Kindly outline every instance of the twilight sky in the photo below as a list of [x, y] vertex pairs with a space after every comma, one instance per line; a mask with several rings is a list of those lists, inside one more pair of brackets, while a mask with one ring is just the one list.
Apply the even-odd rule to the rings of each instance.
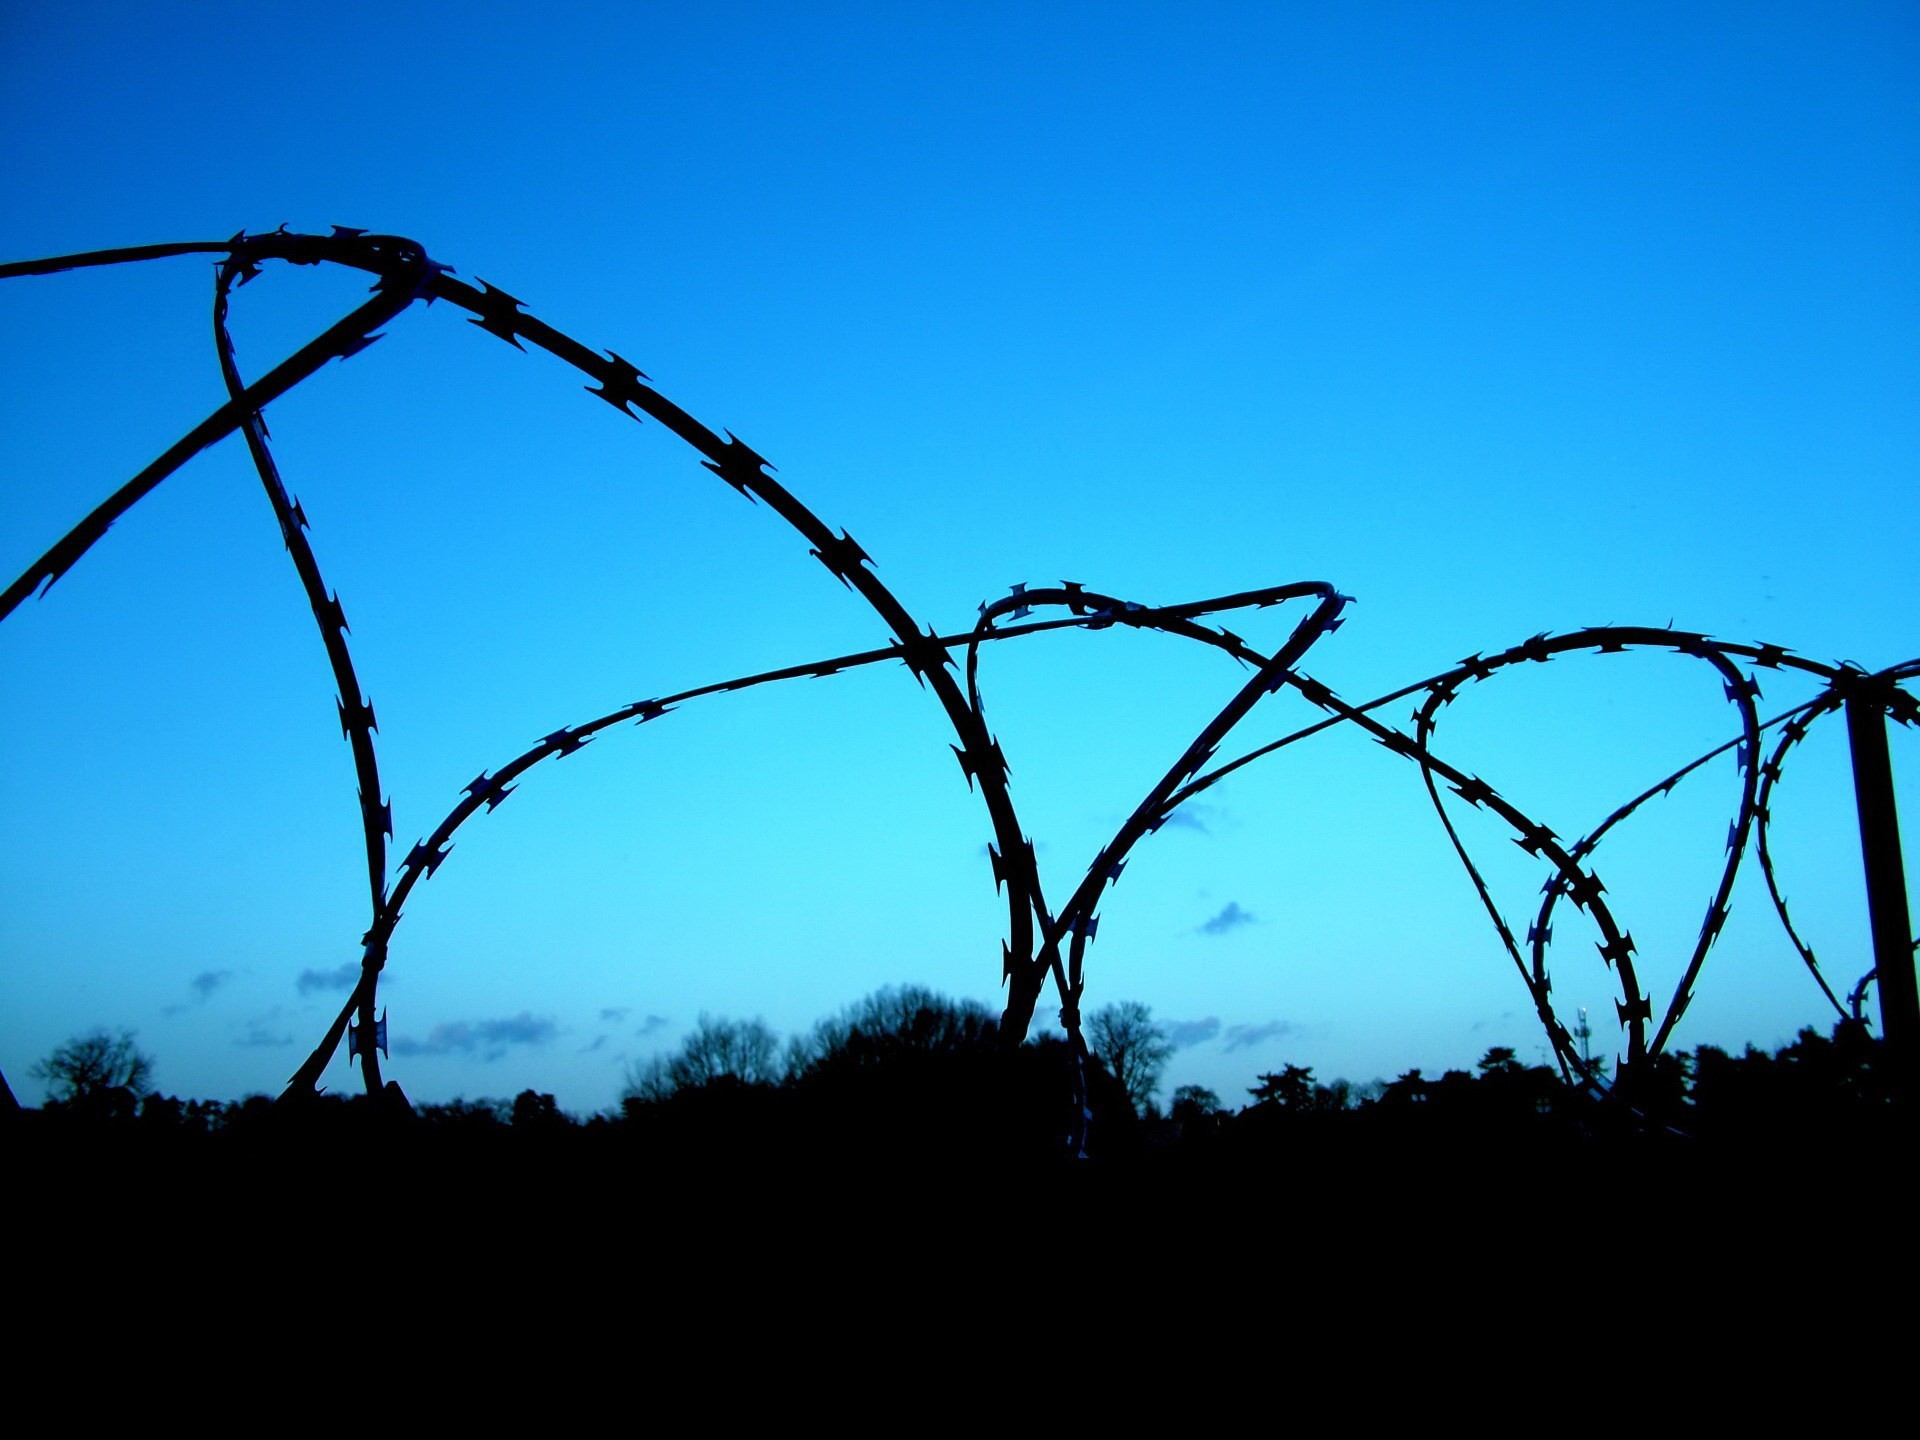
[[[1054, 4], [125, 5], [27, 1], [0, 14], [0, 259], [333, 223], [405, 235], [590, 345], [618, 351], [707, 424], [736, 432], [825, 520], [848, 528], [923, 623], [964, 629], [981, 600], [1064, 578], [1157, 604], [1322, 578], [1360, 601], [1305, 668], [1357, 700], [1539, 633], [1609, 622], [1680, 626], [1879, 668], [1920, 653], [1910, 598], [1920, 436], [1920, 17], [1910, 5]], [[338, 1007], [367, 917], [353, 777], [322, 648], [243, 447], [227, 440], [143, 502], [54, 589], [0, 625], [0, 1070], [32, 1102], [31, 1062], [80, 1029], [133, 1027], [174, 1094], [275, 1092]], [[1003, 912], [982, 850], [991, 833], [932, 699], [894, 665], [705, 700], [538, 769], [409, 902], [387, 974], [395, 1078], [422, 1100], [549, 1089], [576, 1112], [612, 1104], [625, 1066], [672, 1044], [705, 1009], [796, 1030], [882, 984], [914, 982], [996, 1003]], [[269, 409], [277, 456], [348, 616], [403, 854], [472, 779], [551, 731], [654, 694], [887, 642], [884, 627], [766, 510], [747, 505], [659, 427], [623, 420], [550, 360], [516, 353], [445, 310], [421, 307]], [[1324, 1079], [1468, 1065], [1494, 1043], [1545, 1058], [1537, 1022], [1405, 759], [1338, 731], [1249, 767], [1147, 843], [1103, 908], [1087, 1001], [1144, 1000], [1183, 1043], [1167, 1077], [1238, 1097], [1260, 1071], [1307, 1063]], [[0, 568], [12, 575], [223, 397], [210, 339], [211, 266], [195, 258], [1, 284]], [[1051, 891], [1060, 893], [1241, 678], [1230, 660], [1164, 637], [1107, 631], [1007, 642], [984, 661], [987, 702]], [[1437, 748], [1568, 836], [1735, 730], [1717, 678], [1696, 660], [1579, 656], [1495, 679], [1452, 707]], [[1709, 900], [1738, 778], [1726, 758], [1647, 809], [1600, 850], [1599, 868], [1663, 1001]], [[1843, 733], [1830, 724], [1804, 746], [1774, 808], [1785, 889], [1838, 987], [1869, 964]], [[1828, 1014], [1774, 921], [1757, 873], [1746, 874], [1679, 1043], [1776, 1044]], [[358, 274], [278, 266], [235, 299], [240, 362], [255, 376], [365, 295]], [[1571, 914], [1554, 952], [1556, 993], [1612, 1044], [1610, 978]], [[1547, 870], [1470, 812], [1463, 831], [1522, 925]], [[1283, 696], [1247, 719], [1234, 754], [1315, 717]], [[1920, 814], [1920, 752], [1895, 735], [1903, 811]], [[1254, 643], [1278, 642], [1296, 613], [1227, 618]], [[1766, 676], [1765, 715], [1812, 693]]]

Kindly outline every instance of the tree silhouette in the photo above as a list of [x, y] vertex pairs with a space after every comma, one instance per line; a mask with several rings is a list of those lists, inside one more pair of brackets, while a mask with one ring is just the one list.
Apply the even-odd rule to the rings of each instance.
[[736, 1021], [701, 1014], [694, 1030], [677, 1051], [628, 1070], [623, 1097], [648, 1102], [663, 1101], [679, 1092], [727, 1083], [750, 1086], [777, 1085], [784, 1076], [777, 1036], [762, 1020]]
[[801, 1080], [822, 1072], [869, 1068], [915, 1056], [945, 1056], [962, 1054], [994, 1045], [998, 1031], [997, 1017], [986, 1005], [974, 1000], [955, 1001], [924, 986], [885, 987], [846, 1007], [837, 1015], [817, 1023], [809, 1034], [795, 1037], [787, 1049], [789, 1077]]
[[152, 1089], [153, 1058], [137, 1048], [132, 1030], [121, 1030], [117, 1036], [100, 1029], [68, 1040], [30, 1068], [33, 1077], [46, 1083], [52, 1103], [80, 1107], [110, 1106], [112, 1098], [125, 1097], [125, 1109], [132, 1109], [132, 1101]]
[[1477, 1062], [1476, 1068], [1482, 1077], [1490, 1079], [1520, 1073], [1526, 1068], [1518, 1060], [1513, 1047], [1496, 1046], [1488, 1049], [1484, 1056]]
[[1172, 1123], [1177, 1134], [1183, 1138], [1211, 1135], [1217, 1132], [1226, 1115], [1218, 1095], [1210, 1089], [1196, 1084], [1179, 1086], [1172, 1094], [1167, 1117]]
[[1163, 1068], [1174, 1051], [1164, 1029], [1152, 1020], [1150, 1007], [1136, 1001], [1124, 1001], [1102, 1007], [1087, 1019], [1086, 1036], [1092, 1053], [1120, 1083], [1137, 1112], [1145, 1112], [1158, 1086]]
[[512, 1103], [510, 1123], [516, 1128], [543, 1131], [565, 1129], [572, 1123], [567, 1115], [558, 1108], [554, 1095], [535, 1091], [530, 1088], [519, 1093]]
[[1287, 1064], [1282, 1072], [1261, 1074], [1258, 1078], [1261, 1083], [1249, 1091], [1257, 1105], [1275, 1105], [1284, 1110], [1303, 1112], [1314, 1107], [1317, 1087], [1314, 1082], [1312, 1068]]
[[789, 1122], [795, 1134], [805, 1133], [815, 1155], [834, 1155], [837, 1163], [864, 1164], [883, 1154], [896, 1161], [951, 1163], [957, 1157], [1007, 1156], [1032, 1146], [1042, 1154], [1054, 1140], [1045, 1095], [1066, 1096], [1064, 1054], [1041, 1055], [1032, 1043], [1010, 1049], [1000, 1043], [998, 1016], [978, 1000], [951, 998], [919, 985], [877, 990], [823, 1020], [789, 1046]]

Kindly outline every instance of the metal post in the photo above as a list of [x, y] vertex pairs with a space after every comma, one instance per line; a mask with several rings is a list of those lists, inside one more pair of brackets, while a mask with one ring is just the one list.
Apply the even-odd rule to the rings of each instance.
[[1852, 758], [1884, 1041], [1897, 1083], [1909, 1093], [1920, 1052], [1920, 987], [1916, 986], [1913, 942], [1882, 697], [1862, 687], [1848, 696], [1845, 707]]

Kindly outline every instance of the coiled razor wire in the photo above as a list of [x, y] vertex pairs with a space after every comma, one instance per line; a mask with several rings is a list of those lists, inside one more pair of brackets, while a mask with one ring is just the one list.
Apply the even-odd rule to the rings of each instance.
[[[1178, 605], [1149, 606], [1066, 582], [1054, 587], [1014, 586], [1010, 595], [983, 605], [971, 631], [944, 634], [920, 624], [873, 572], [871, 558], [844, 528], [836, 533], [770, 474], [766, 460], [733, 434], [713, 431], [654, 389], [643, 372], [613, 351], [595, 352], [526, 311], [519, 300], [485, 282], [469, 286], [412, 240], [335, 226], [328, 236], [280, 231], [225, 240], [106, 250], [0, 266], [0, 280], [188, 255], [215, 255], [214, 340], [228, 399], [99, 505], [0, 594], [0, 621], [63, 576], [120, 517], [203, 448], [241, 432], [315, 620], [335, 681], [340, 726], [353, 754], [369, 887], [371, 921], [361, 940], [360, 976], [345, 1004], [287, 1085], [286, 1098], [310, 1097], [345, 1036], [370, 1094], [383, 1093], [384, 1020], [377, 1016], [377, 989], [406, 900], [447, 861], [456, 832], [479, 812], [496, 810], [529, 772], [626, 723], [648, 724], [697, 699], [799, 677], [821, 677], [883, 662], [902, 661], [947, 714], [964, 782], [982, 798], [994, 836], [987, 853], [1008, 908], [1002, 1037], [1022, 1040], [1049, 981], [1078, 1067], [1078, 1147], [1085, 1141], [1087, 1048], [1081, 1017], [1087, 947], [1099, 930], [1098, 906], [1140, 842], [1165, 824], [1182, 804], [1253, 762], [1335, 727], [1349, 724], [1417, 766], [1440, 823], [1530, 996], [1564, 1077], [1595, 1088], [1603, 1082], [1555, 1011], [1547, 960], [1555, 909], [1563, 896], [1588, 915], [1621, 996], [1615, 1005], [1627, 1046], [1616, 1082], [1627, 1082], [1665, 1048], [1724, 924], [1741, 861], [1752, 847], [1784, 931], [1821, 992], [1841, 1017], [1860, 1019], [1871, 971], [1840, 1001], [1790, 916], [1770, 847], [1771, 802], [1786, 757], [1816, 722], [1863, 693], [1903, 725], [1920, 721], [1920, 704], [1905, 687], [1920, 675], [1920, 658], [1873, 673], [1801, 658], [1774, 644], [1736, 644], [1670, 628], [1613, 625], [1533, 638], [1359, 704], [1347, 703], [1299, 667], [1313, 644], [1339, 627], [1349, 599], [1324, 582], [1299, 582]], [[533, 345], [581, 372], [591, 393], [635, 420], [654, 419], [699, 453], [704, 466], [746, 498], [766, 505], [809, 544], [811, 554], [888, 625], [893, 644], [647, 698], [551, 733], [492, 772], [482, 771], [429, 835], [407, 850], [388, 881], [392, 812], [380, 786], [375, 713], [354, 668], [343, 605], [324, 581], [301, 506], [288, 492], [272, 454], [263, 410], [332, 360], [349, 358], [380, 338], [380, 327], [419, 301], [444, 301], [468, 313], [470, 323], [520, 350]], [[982, 645], [1053, 630], [1118, 627], [1154, 631], [1214, 647], [1252, 673], [1139, 802], [1057, 910], [1048, 906], [1033, 845], [1016, 816], [1005, 753], [987, 726], [978, 670]], [[1433, 749], [1440, 712], [1464, 691], [1523, 661], [1544, 664], [1574, 652], [1615, 653], [1668, 650], [1711, 666], [1738, 715], [1739, 733], [1616, 809], [1595, 830], [1569, 843]], [[1643, 805], [1730, 750], [1743, 781], [1718, 883], [1676, 989], [1658, 1017], [1634, 967], [1635, 942], [1614, 915], [1592, 858], [1604, 836]], [[372, 297], [249, 385], [241, 375], [226, 324], [232, 295], [271, 262], [344, 265], [375, 275]], [[1502, 821], [1522, 849], [1552, 867], [1523, 948], [1458, 832], [1445, 794]], [[1325, 713], [1321, 720], [1216, 766], [1217, 751], [1262, 699], [1288, 688]], [[1312, 603], [1283, 645], [1266, 655], [1207, 618], [1292, 602]], [[1823, 684], [1816, 698], [1761, 721], [1759, 670], [1795, 671]], [[1376, 718], [1384, 706], [1417, 696], [1410, 733]], [[1763, 736], [1776, 728], [1780, 737], [1763, 763]], [[964, 686], [954, 673], [956, 651], [964, 651]]]

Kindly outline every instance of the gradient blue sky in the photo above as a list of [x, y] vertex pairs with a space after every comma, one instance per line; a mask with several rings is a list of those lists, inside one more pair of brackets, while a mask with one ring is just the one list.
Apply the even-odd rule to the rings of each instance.
[[[1675, 624], [1878, 667], [1920, 652], [1910, 595], [1920, 432], [1920, 17], [1910, 5], [366, 5], [17, 3], [0, 12], [0, 258], [336, 223], [407, 235], [588, 343], [620, 351], [695, 415], [746, 438], [819, 515], [851, 530], [923, 621], [955, 629], [1012, 583], [1069, 579], [1155, 603], [1318, 577], [1361, 602], [1308, 668], [1359, 699], [1541, 631], [1603, 622]], [[228, 441], [146, 501], [50, 593], [0, 627], [5, 833], [0, 849], [0, 1064], [26, 1099], [31, 1061], [91, 1025], [135, 1028], [173, 1093], [275, 1091], [324, 1025], [366, 922], [353, 778], [318, 640], [243, 449]], [[550, 1089], [575, 1111], [611, 1104], [624, 1066], [670, 1044], [706, 1009], [794, 1030], [883, 983], [918, 982], [995, 1002], [1003, 915], [938, 707], [896, 667], [707, 701], [537, 771], [410, 902], [388, 968], [395, 1075], [418, 1099]], [[666, 435], [585, 397], [572, 374], [423, 307], [271, 409], [277, 455], [349, 616], [403, 852], [472, 778], [551, 730], [658, 692], [885, 642], [884, 629], [765, 511], [747, 506]], [[1469, 1064], [1492, 1043], [1544, 1054], [1529, 1008], [1404, 760], [1337, 734], [1248, 770], [1146, 846], [1104, 908], [1088, 1000], [1142, 999], [1186, 1041], [1167, 1077], [1236, 1094], [1284, 1061], [1354, 1078]], [[9, 577], [220, 398], [204, 260], [0, 285], [7, 381], [0, 404], [0, 545]], [[990, 654], [988, 703], [1056, 893], [1240, 680], [1232, 664], [1157, 636], [1040, 637]], [[1453, 707], [1442, 750], [1569, 835], [1732, 730], [1716, 678], [1690, 661], [1638, 656], [1527, 667]], [[1599, 867], [1664, 999], [1709, 897], [1736, 774], [1723, 760], [1609, 841]], [[1843, 737], [1816, 731], [1777, 806], [1786, 887], [1839, 985], [1867, 966]], [[1775, 1044], [1823, 1014], [1751, 874], [1680, 1041]], [[277, 269], [240, 294], [233, 325], [253, 375], [365, 293], [357, 276]], [[1544, 874], [1490, 827], [1466, 829], [1522, 920]], [[1608, 977], [1581, 933], [1555, 951], [1559, 994], [1610, 1016]], [[1243, 727], [1254, 744], [1308, 717], [1288, 698]], [[1894, 754], [1911, 829], [1917, 756], [1903, 734]], [[1258, 642], [1292, 619], [1271, 611], [1233, 626]], [[1767, 714], [1807, 693], [1769, 684]]]

